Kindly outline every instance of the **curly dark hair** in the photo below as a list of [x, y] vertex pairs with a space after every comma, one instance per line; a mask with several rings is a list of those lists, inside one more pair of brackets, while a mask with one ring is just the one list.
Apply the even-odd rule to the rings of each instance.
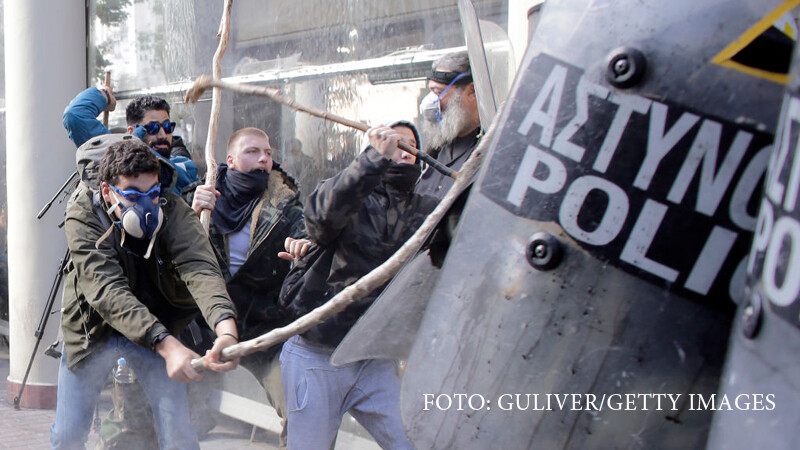
[[170, 111], [170, 105], [162, 98], [150, 95], [143, 95], [145, 96], [140, 96], [131, 101], [126, 108], [126, 121], [129, 126], [140, 124], [143, 119], [146, 112], [154, 110], [158, 111], [162, 110], [167, 112], [168, 115]]
[[106, 151], [101, 160], [99, 167], [99, 175], [100, 181], [115, 185], [119, 182], [119, 176], [132, 176], [145, 173], [153, 173], [158, 174], [160, 169], [160, 163], [154, 152], [143, 142], [137, 139], [129, 139], [112, 144]]

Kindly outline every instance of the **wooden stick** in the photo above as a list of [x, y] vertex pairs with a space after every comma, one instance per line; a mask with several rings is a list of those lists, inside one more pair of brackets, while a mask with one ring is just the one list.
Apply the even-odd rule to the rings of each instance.
[[[187, 92], [185, 98], [186, 103], [196, 103], [208, 87], [213, 87], [215, 93], [218, 88], [244, 94], [266, 97], [295, 110], [320, 118], [347, 126], [365, 132], [371, 127], [367, 123], [350, 120], [324, 110], [300, 104], [290, 97], [284, 94], [278, 89], [269, 87], [230, 83], [217, 79], [212, 79], [207, 76], [201, 75]], [[424, 161], [438, 171], [457, 180], [458, 172], [442, 164], [433, 157], [402, 142], [398, 142], [398, 147]]]
[[[107, 128], [108, 128], [109, 118], [109, 112], [107, 108], [103, 113], [102, 124]], [[111, 72], [106, 70], [105, 75], [105, 86], [110, 87], [111, 81]]]
[[[217, 177], [217, 165], [215, 155], [215, 144], [217, 135], [221, 105], [221, 98], [222, 90], [214, 87], [212, 95], [212, 101], [208, 132], [205, 148], [205, 156], [207, 169], [206, 174], [206, 185], [215, 188]], [[213, 58], [213, 73], [214, 79], [221, 80], [221, 60], [226, 50], [229, 41], [231, 13], [232, 5], [233, 0], [225, 0], [223, 13], [217, 37], [219, 40], [219, 44]], [[201, 211], [200, 220], [206, 232], [209, 230], [211, 211], [205, 209]]]
[[[461, 174], [435, 209], [431, 212], [418, 230], [391, 258], [340, 292], [326, 303], [284, 327], [278, 328], [256, 338], [227, 347], [222, 352], [222, 360], [227, 361], [243, 357], [259, 351], [263, 351], [296, 335], [302, 333], [324, 322], [354, 302], [369, 294], [392, 278], [401, 269], [408, 259], [416, 253], [431, 231], [440, 221], [480, 167], [484, 154], [495, 128], [494, 123], [462, 168]], [[191, 366], [196, 370], [204, 370], [202, 357], [191, 360]]]

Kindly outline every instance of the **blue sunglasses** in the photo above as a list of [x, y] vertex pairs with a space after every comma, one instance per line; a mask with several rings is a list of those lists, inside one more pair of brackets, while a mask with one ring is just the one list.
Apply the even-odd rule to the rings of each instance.
[[160, 123], [154, 121], [145, 124], [139, 125], [144, 128], [146, 132], [150, 135], [154, 135], [158, 134], [160, 128], [164, 129], [165, 133], [172, 134], [176, 126], [176, 122], [167, 121]]
[[146, 196], [153, 200], [157, 199], [160, 195], [161, 185], [157, 184], [152, 188], [148, 191], [144, 193], [135, 189], [120, 190], [120, 189], [114, 186], [109, 184], [109, 187], [115, 192], [123, 197], [127, 200], [131, 202], [137, 202], [141, 196]]

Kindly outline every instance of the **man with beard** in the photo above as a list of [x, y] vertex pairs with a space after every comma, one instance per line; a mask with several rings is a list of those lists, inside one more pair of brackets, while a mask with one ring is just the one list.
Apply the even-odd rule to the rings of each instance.
[[[170, 105], [163, 99], [149, 95], [138, 97], [131, 101], [126, 109], [127, 133], [137, 136], [147, 144], [162, 158], [174, 166], [177, 177], [174, 192], [178, 195], [188, 185], [198, 180], [196, 164], [191, 160], [181, 138], [172, 134], [176, 126], [175, 122], [170, 121]], [[103, 111], [114, 111], [116, 107], [116, 99], [111, 88], [107, 86], [98, 88], [88, 88], [76, 96], [65, 109], [63, 116], [63, 124], [67, 131], [70, 139], [79, 147], [88, 140], [96, 136], [111, 133], [96, 117]], [[172, 172], [162, 170], [162, 176], [172, 176]], [[170, 180], [161, 180], [166, 185], [171, 185]]]
[[[396, 148], [399, 140], [415, 148], [420, 138], [411, 122], [399, 121], [387, 126], [376, 127], [366, 131], [371, 145], [340, 173], [322, 182], [307, 199], [305, 213], [309, 236], [315, 242], [314, 253], [318, 257], [293, 288], [289, 278], [282, 289], [293, 292], [285, 298], [289, 309], [298, 317], [318, 307], [389, 258], [414, 233], [437, 203], [436, 198], [413, 193], [413, 187], [420, 174], [420, 167], [413, 156]], [[399, 449], [413, 448], [404, 433], [400, 417], [397, 361], [369, 359], [335, 367], [329, 362], [332, 353], [350, 329], [381, 292], [380, 288], [303, 334], [291, 338], [284, 344], [280, 359], [288, 412], [288, 443], [290, 449], [325, 450], [332, 447], [344, 413], [348, 411], [366, 428], [382, 448]]]
[[[455, 170], [459, 170], [475, 148], [482, 134], [475, 90], [470, 69], [469, 57], [466, 51], [446, 54], [433, 63], [433, 67], [428, 79], [427, 86], [430, 92], [423, 100], [420, 107], [423, 117], [422, 136], [426, 144], [426, 151], [443, 164]], [[415, 192], [434, 196], [441, 199], [455, 181], [432, 168], [428, 167], [416, 187]]]
[[[212, 209], [209, 236], [239, 316], [237, 323], [241, 338], [245, 340], [257, 337], [275, 328], [287, 325], [290, 319], [277, 304], [279, 292], [292, 260], [305, 254], [311, 243], [307, 241], [302, 207], [294, 180], [273, 159], [268, 135], [260, 129], [251, 127], [238, 130], [229, 138], [226, 164], [219, 165], [216, 191], [205, 185], [197, 186], [191, 205], [199, 215], [202, 209]], [[277, 345], [264, 352], [258, 352], [242, 358], [241, 364], [253, 374], [265, 390], [268, 400], [284, 421], [281, 443], [285, 446], [285, 423], [286, 411], [278, 357], [282, 346]]]

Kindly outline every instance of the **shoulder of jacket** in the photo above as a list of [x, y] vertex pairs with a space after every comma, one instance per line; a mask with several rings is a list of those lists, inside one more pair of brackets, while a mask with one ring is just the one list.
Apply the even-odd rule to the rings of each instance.
[[183, 197], [171, 191], [166, 192], [162, 192], [161, 202], [162, 209], [166, 215], [174, 215], [178, 214], [183, 215], [186, 209], [191, 210], [191, 207]]
[[270, 171], [267, 189], [264, 195], [264, 199], [268, 201], [272, 206], [277, 207], [285, 200], [298, 196], [298, 192], [296, 184], [293, 179], [284, 170], [279, 168], [279, 169]]
[[66, 218], [75, 218], [85, 220], [85, 216], [89, 213], [93, 212], [94, 207], [93, 202], [95, 194], [99, 195], [99, 193], [91, 188], [84, 182], [79, 182], [75, 190], [70, 197], [68, 201], [65, 213]]

